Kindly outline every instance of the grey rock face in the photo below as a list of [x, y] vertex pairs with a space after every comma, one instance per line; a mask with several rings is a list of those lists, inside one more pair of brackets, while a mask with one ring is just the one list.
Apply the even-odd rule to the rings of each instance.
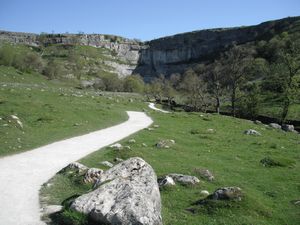
[[173, 173], [172, 174], [168, 174], [169, 177], [174, 178], [172, 179], [176, 182], [182, 183], [180, 184], [190, 185], [194, 185], [200, 182], [200, 181], [197, 177], [193, 176], [186, 175]]
[[207, 197], [210, 198], [214, 200], [241, 200], [242, 196], [242, 192], [240, 188], [238, 187], [225, 187], [217, 189], [211, 196]]
[[281, 125], [280, 125], [276, 123], [271, 123], [268, 125], [272, 128], [277, 129], [281, 129]]
[[150, 165], [140, 158], [136, 157], [137, 158], [131, 158], [123, 162], [104, 172], [101, 176], [96, 185], [96, 189], [89, 193], [83, 195], [79, 197], [72, 203], [71, 208], [88, 215], [97, 222], [106, 224], [117, 225], [131, 224], [132, 225], [162, 225], [161, 212], [161, 203], [159, 190], [157, 182], [157, 178], [155, 173]]
[[262, 134], [257, 131], [253, 129], [249, 129], [249, 130], [244, 131], [244, 134], [248, 135], [252, 135], [261, 136], [261, 135]]

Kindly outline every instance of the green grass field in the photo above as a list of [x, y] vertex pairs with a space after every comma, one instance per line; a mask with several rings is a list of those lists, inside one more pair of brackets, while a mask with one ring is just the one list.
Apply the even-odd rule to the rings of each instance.
[[[299, 198], [300, 192], [300, 166], [299, 162], [300, 140], [299, 135], [276, 130], [271, 130], [262, 125], [256, 125], [249, 121], [211, 114], [185, 113], [164, 114], [151, 111], [149, 114], [160, 127], [152, 131], [144, 130], [120, 142], [124, 145], [128, 145], [128, 140], [134, 138], [137, 142], [131, 145], [132, 150], [117, 152], [108, 148], [101, 150], [86, 157], [79, 162], [91, 167], [105, 168], [101, 167], [100, 162], [106, 160], [112, 161], [116, 156], [125, 159], [134, 156], [140, 156], [152, 165], [158, 176], [174, 172], [193, 175], [197, 175], [193, 169], [197, 168], [206, 168], [212, 171], [217, 179], [213, 182], [209, 182], [202, 179], [199, 185], [192, 187], [178, 185], [174, 188], [166, 189], [161, 192], [163, 221], [165, 225], [200, 224], [296, 224], [300, 221], [299, 207], [290, 202]], [[70, 177], [58, 173], [50, 182], [55, 185], [44, 187], [41, 192], [42, 196], [48, 197], [48, 204], [60, 204], [66, 199], [74, 195], [84, 193], [90, 189], [91, 185], [82, 185]], [[206, 206], [194, 206], [196, 213], [192, 213], [186, 210], [191, 207], [193, 203], [201, 198], [200, 190], [208, 190], [211, 194], [215, 189], [225, 186], [238, 186], [243, 189], [244, 197], [241, 202], [221, 202]], [[283, 167], [264, 167], [259, 161], [266, 157], [270, 157], [283, 162]], [[156, 149], [155, 144], [161, 139], [173, 139], [177, 142], [171, 149]], [[246, 136], [243, 131], [252, 128], [262, 133], [262, 136]], [[215, 133], [209, 133], [207, 129], [214, 129]], [[146, 143], [148, 147], [142, 147], [142, 143]]]
[[[104, 93], [96, 92], [92, 90], [80, 90], [75, 88], [76, 83], [65, 83], [58, 81], [49, 81], [39, 74], [22, 73], [17, 71], [13, 68], [0, 66], [0, 141], [1, 145], [0, 150], [0, 156], [8, 155], [27, 150], [59, 140], [85, 133], [113, 125], [126, 120], [127, 118], [126, 110], [137, 110], [141, 111], [145, 105], [141, 102], [141, 97], [133, 94]], [[24, 128], [20, 129], [9, 123], [7, 119], [9, 115], [14, 115], [18, 116], [23, 124]], [[128, 101], [129, 97], [133, 99], [134, 103]]]

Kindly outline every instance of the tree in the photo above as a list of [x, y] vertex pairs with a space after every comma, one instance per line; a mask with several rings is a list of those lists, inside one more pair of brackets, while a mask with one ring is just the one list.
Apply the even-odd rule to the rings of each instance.
[[71, 66], [73, 73], [78, 80], [80, 80], [82, 75], [83, 69], [85, 65], [85, 61], [84, 60], [80, 55], [76, 53], [74, 49], [69, 51], [69, 61], [71, 64]]
[[52, 61], [49, 61], [45, 68], [44, 67], [43, 74], [46, 76], [50, 79], [54, 79], [58, 78], [62, 75], [63, 71], [63, 67], [60, 63], [55, 60], [50, 60]]
[[220, 61], [216, 60], [213, 64], [209, 65], [207, 69], [208, 70], [205, 74], [205, 80], [207, 83], [208, 92], [210, 93], [212, 97], [215, 101], [215, 111], [218, 113], [220, 113], [221, 101], [221, 96], [223, 95], [224, 91], [224, 85], [225, 87], [224, 80], [224, 75], [223, 66]]
[[230, 92], [231, 110], [232, 116], [236, 116], [236, 104], [239, 97], [238, 95], [244, 83], [249, 67], [253, 61], [253, 56], [252, 58], [253, 53], [252, 49], [247, 48], [242, 46], [238, 46], [234, 45], [230, 50], [223, 54], [220, 60], [224, 67], [225, 76], [226, 80], [225, 82]]
[[131, 92], [142, 93], [144, 90], [144, 84], [143, 79], [139, 76], [141, 75], [129, 75], [131, 76], [127, 76], [124, 80], [124, 84], [123, 84], [125, 93], [126, 92]]
[[190, 69], [184, 73], [182, 82], [181, 87], [185, 94], [187, 98], [187, 102], [188, 104], [193, 110], [198, 111], [206, 111], [209, 104], [209, 98], [206, 84], [201, 78], [201, 77], [196, 74], [194, 70]]
[[282, 89], [281, 98], [282, 96], [282, 104], [281, 123], [284, 123], [289, 111], [290, 105], [294, 103], [298, 96], [300, 91], [300, 41], [292, 40], [290, 36], [286, 36], [282, 38], [282, 42], [284, 42], [284, 47], [279, 50], [279, 54], [278, 59], [275, 65], [273, 65], [273, 72], [279, 77], [278, 81]]
[[11, 45], [7, 44], [5, 44], [1, 46], [0, 51], [0, 65], [11, 66], [13, 63], [14, 58], [15, 54], [14, 53], [14, 49]]

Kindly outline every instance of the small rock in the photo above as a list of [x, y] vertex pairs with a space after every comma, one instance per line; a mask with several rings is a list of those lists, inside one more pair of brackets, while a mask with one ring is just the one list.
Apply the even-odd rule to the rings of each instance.
[[175, 184], [175, 182], [172, 177], [168, 176], [164, 176], [166, 177], [160, 178], [158, 179], [158, 183], [159, 187], [172, 186], [176, 185]]
[[110, 148], [112, 148], [116, 150], [120, 150], [124, 147], [119, 143], [117, 143], [110, 146]]
[[120, 158], [116, 158], [115, 157], [114, 162], [123, 162], [124, 160]]
[[146, 143], [142, 143], [142, 147], [147, 147], [147, 144]]
[[129, 146], [124, 146], [124, 149], [129, 150], [131, 150], [131, 147]]
[[249, 130], [244, 131], [244, 134], [248, 135], [252, 135], [261, 136], [261, 134], [257, 131], [253, 129], [249, 129]]
[[297, 206], [300, 206], [300, 200], [294, 200], [290, 202]]
[[156, 147], [159, 148], [171, 148], [169, 147], [175, 144], [175, 141], [173, 140], [160, 140], [157, 144], [156, 142]]
[[100, 177], [103, 172], [103, 170], [96, 168], [91, 168], [89, 169], [88, 169], [84, 176], [84, 182], [87, 183], [92, 183], [97, 181]]
[[145, 128], [149, 131], [153, 131], [155, 129], [153, 128]]
[[159, 125], [153, 125], [154, 128], [159, 128]]
[[89, 168], [84, 165], [80, 163], [76, 162], [73, 162], [71, 163], [60, 171], [63, 172], [69, 169], [74, 170], [79, 173], [80, 173], [84, 171], [89, 170], [87, 169]]
[[127, 141], [129, 142], [128, 143], [132, 144], [137, 142], [136, 141], [135, 139], [131, 139]]
[[42, 209], [44, 215], [48, 215], [56, 213], [62, 211], [63, 207], [64, 206], [58, 205], [49, 205], [45, 207]]
[[281, 129], [281, 126], [279, 124], [275, 123], [271, 123], [268, 125], [272, 128], [277, 129]]
[[200, 193], [201, 195], [206, 197], [207, 195], [208, 197], [209, 193], [207, 190], [202, 190]]
[[207, 133], [215, 133], [215, 130], [211, 128], [209, 128], [208, 130], [207, 128]]
[[238, 200], [240, 201], [242, 197], [242, 192], [240, 188], [238, 187], [224, 187], [216, 190], [212, 195], [208, 196], [208, 198], [215, 200]]
[[284, 124], [283, 126], [282, 124], [282, 129], [285, 131], [290, 132], [294, 132], [294, 126], [292, 125]]
[[215, 179], [213, 174], [207, 169], [196, 168], [194, 171], [202, 177], [208, 180], [209, 181], [214, 181], [214, 179]]
[[186, 175], [173, 173], [171, 174], [166, 175], [170, 177], [176, 182], [178, 182], [182, 184], [190, 185], [194, 185], [200, 182], [200, 181], [197, 177], [193, 176]]
[[254, 124], [261, 125], [263, 123], [261, 121], [257, 120], [256, 121], [255, 119]]
[[102, 161], [104, 162], [99, 163], [105, 166], [110, 167], [110, 168], [114, 166], [113, 164], [107, 161]]

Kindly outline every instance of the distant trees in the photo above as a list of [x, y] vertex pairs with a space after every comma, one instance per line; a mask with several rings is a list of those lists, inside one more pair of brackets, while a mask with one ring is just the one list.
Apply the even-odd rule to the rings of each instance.
[[140, 75], [130, 75], [132, 76], [127, 76], [124, 80], [123, 84], [123, 88], [125, 92], [131, 92], [142, 93], [144, 90], [144, 82]]
[[48, 62], [43, 71], [43, 74], [49, 78], [50, 79], [56, 79], [60, 77], [63, 73], [64, 69], [62, 65], [56, 60], [53, 60], [53, 59]]

